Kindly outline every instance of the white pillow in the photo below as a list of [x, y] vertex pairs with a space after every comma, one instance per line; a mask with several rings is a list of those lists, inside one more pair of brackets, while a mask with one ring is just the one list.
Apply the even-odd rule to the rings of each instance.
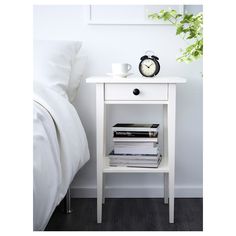
[[78, 60], [79, 58], [78, 54], [81, 47], [81, 42], [75, 41], [67, 41], [45, 40], [34, 40], [34, 80], [38, 81], [44, 85], [51, 88], [70, 100], [71, 101], [75, 97], [80, 80], [80, 69], [76, 67], [78, 67]]
[[69, 97], [71, 102], [74, 101], [75, 97], [76, 97], [77, 93], [80, 83], [80, 82], [83, 77], [84, 73], [85, 65], [87, 61], [87, 56], [83, 55], [80, 55], [80, 52], [79, 52], [76, 57], [72, 66], [71, 74], [70, 78], [69, 87]]

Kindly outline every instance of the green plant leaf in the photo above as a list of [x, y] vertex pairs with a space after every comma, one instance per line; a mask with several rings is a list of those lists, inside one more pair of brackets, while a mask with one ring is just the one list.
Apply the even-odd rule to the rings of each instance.
[[183, 14], [176, 14], [175, 17], [176, 19], [183, 16], [181, 15]]
[[183, 26], [184, 25], [181, 25], [177, 27], [176, 31], [176, 35], [178, 35], [182, 33], [184, 29]]
[[203, 16], [202, 12], [199, 13], [195, 15], [186, 13], [183, 15], [176, 12], [178, 11], [171, 9], [167, 11], [166, 10], [162, 10], [158, 13], [154, 13], [149, 15], [148, 17], [154, 20], [162, 20], [172, 22], [170, 23], [176, 27], [176, 35], [181, 35], [186, 41], [190, 40], [191, 44], [184, 49], [184, 51], [182, 48], [182, 56], [180, 56], [177, 60], [178, 62], [182, 62], [189, 63], [195, 60], [196, 60], [200, 59], [203, 55]]

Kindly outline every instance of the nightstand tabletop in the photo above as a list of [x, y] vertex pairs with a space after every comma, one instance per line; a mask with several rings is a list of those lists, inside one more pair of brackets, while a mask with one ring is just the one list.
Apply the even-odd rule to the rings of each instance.
[[92, 76], [86, 79], [87, 84], [88, 83], [115, 83], [113, 84], [121, 83], [125, 84], [126, 83], [132, 84], [133, 83], [138, 84], [136, 83], [155, 84], [169, 84], [186, 83], [187, 80], [185, 78], [181, 77], [159, 77], [149, 78], [134, 76], [132, 76], [128, 78], [114, 78], [107, 76]]

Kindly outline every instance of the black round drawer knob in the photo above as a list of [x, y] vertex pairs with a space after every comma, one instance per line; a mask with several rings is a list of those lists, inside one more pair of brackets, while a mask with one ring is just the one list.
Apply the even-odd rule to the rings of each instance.
[[140, 90], [136, 88], [133, 90], [133, 94], [136, 96], [140, 94]]

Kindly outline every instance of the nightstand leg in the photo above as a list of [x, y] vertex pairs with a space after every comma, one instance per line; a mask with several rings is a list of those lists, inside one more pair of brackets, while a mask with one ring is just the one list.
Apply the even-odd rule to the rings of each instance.
[[170, 174], [169, 177], [169, 223], [174, 223], [174, 179], [173, 174]]
[[168, 204], [168, 173], [164, 173], [164, 203], [167, 204]]
[[96, 131], [97, 137], [96, 135], [97, 141], [97, 223], [101, 223], [102, 221], [102, 208], [103, 188], [103, 164], [105, 152], [105, 131], [104, 133], [105, 125], [105, 118], [104, 91], [104, 84], [97, 84], [96, 87], [96, 121], [97, 133]]
[[[167, 118], [167, 106], [165, 103], [163, 106], [163, 154], [164, 158], [167, 158], [168, 156], [168, 135]], [[168, 173], [164, 173], [164, 203], [167, 204], [168, 204], [168, 186], [169, 188], [168, 181]]]
[[97, 178], [98, 178], [97, 181], [97, 223], [101, 223], [102, 221], [102, 174], [99, 175], [98, 173]]
[[103, 174], [103, 178], [102, 187], [102, 203], [105, 204], [105, 174]]
[[170, 223], [174, 223], [174, 201], [175, 173], [175, 120], [176, 94], [176, 85], [174, 84], [169, 84], [169, 94], [168, 115], [168, 119], [167, 117], [168, 123], [168, 154], [169, 174], [169, 221]]

